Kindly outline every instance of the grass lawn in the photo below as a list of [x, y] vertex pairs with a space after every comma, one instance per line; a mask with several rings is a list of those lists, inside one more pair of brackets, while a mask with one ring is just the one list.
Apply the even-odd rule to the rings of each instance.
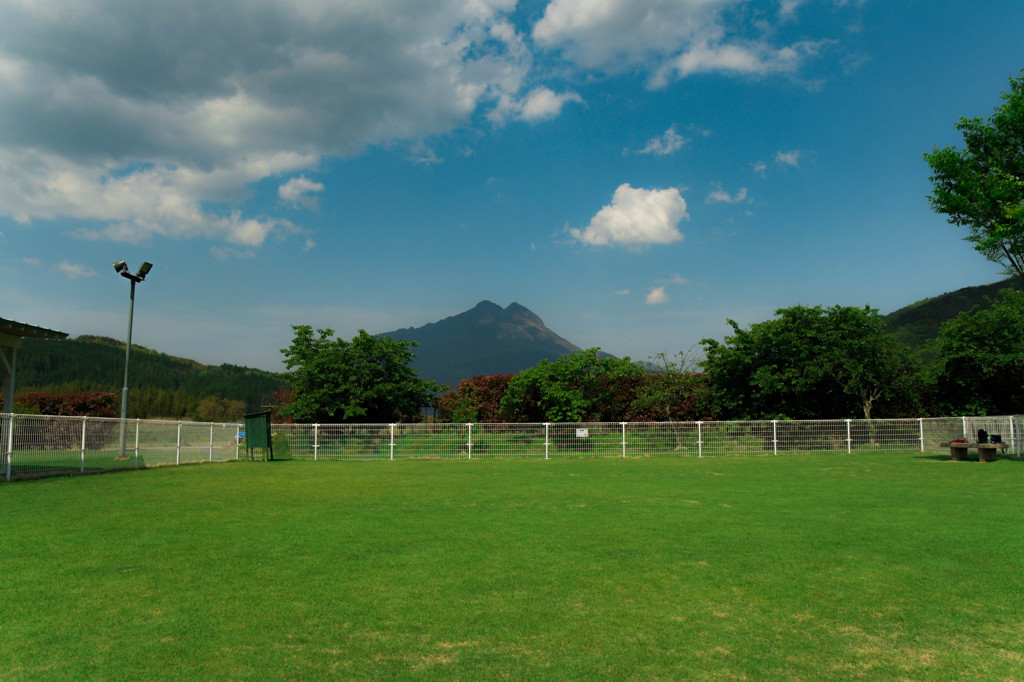
[[1021, 679], [1024, 669], [1024, 461], [950, 462], [948, 456], [889, 454], [744, 458], [420, 461], [384, 462], [236, 462], [0, 484], [0, 679], [593, 679]]

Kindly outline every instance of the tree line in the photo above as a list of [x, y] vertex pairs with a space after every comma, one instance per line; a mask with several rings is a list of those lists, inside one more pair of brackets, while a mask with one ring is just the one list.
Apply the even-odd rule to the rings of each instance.
[[[128, 414], [130, 418], [195, 420], [200, 421], [234, 421], [246, 413], [260, 410], [274, 403], [274, 394], [286, 387], [287, 381], [279, 374], [227, 364], [208, 366], [195, 361], [164, 354], [133, 344], [131, 359]], [[39, 404], [25, 397], [33, 393], [64, 395], [117, 394], [118, 415], [124, 368], [124, 342], [104, 337], [81, 336], [60, 342], [26, 338], [18, 351], [17, 373], [19, 393], [15, 398], [16, 412], [55, 414], [53, 405]]]
[[[130, 391], [127, 418], [132, 419], [168, 419], [207, 422], [235, 422], [241, 420], [247, 409], [244, 402], [211, 396], [199, 399], [179, 391], [172, 392], [158, 389], [145, 388]], [[55, 390], [34, 390], [20, 391], [14, 398], [13, 413], [31, 415], [82, 416], [115, 418], [120, 416], [120, 392], [97, 390], [63, 390], [59, 387]], [[0, 395], [0, 412], [7, 411]]]
[[519, 373], [475, 376], [446, 389], [418, 379], [410, 366], [415, 342], [359, 334], [352, 342], [332, 338], [333, 331], [297, 325], [294, 344], [285, 350], [292, 386], [278, 413], [287, 420], [324, 423], [409, 421], [422, 419], [421, 406], [433, 406], [437, 420], [452, 422], [572, 422], [883, 418], [1024, 412], [1024, 292], [1008, 289], [987, 309], [976, 308], [941, 325], [936, 362], [926, 365], [886, 331], [884, 319], [871, 306], [794, 306], [777, 310], [773, 318], [744, 328], [729, 319], [734, 333], [721, 340], [703, 339], [701, 359], [694, 361], [692, 353], [662, 354], [645, 363], [604, 356], [596, 347], [540, 363]]
[[[449, 388], [418, 378], [411, 364], [417, 342], [372, 336], [361, 330], [352, 341], [334, 338], [334, 330], [297, 326], [291, 347], [282, 350], [286, 358], [288, 388], [275, 394], [277, 419], [311, 423], [385, 423], [422, 420], [425, 407], [432, 407], [436, 419], [452, 422], [679, 421], [754, 419], [815, 419], [938, 416], [965, 414], [1008, 414], [1024, 412], [1024, 291], [1005, 289], [987, 310], [977, 307], [942, 324], [937, 341], [937, 360], [927, 365], [886, 331], [884, 320], [871, 306], [794, 306], [777, 310], [773, 318], [744, 327], [729, 319], [733, 332], [722, 340], [703, 339], [699, 361], [693, 353], [659, 354], [645, 363], [605, 356], [596, 347], [540, 363], [520, 373], [475, 376]], [[244, 402], [212, 396], [197, 398], [183, 392], [143, 387], [130, 392], [129, 418], [173, 417], [216, 422], [238, 420], [247, 408]], [[15, 412], [115, 416], [119, 391], [65, 391], [51, 392], [28, 391], [15, 397]]]

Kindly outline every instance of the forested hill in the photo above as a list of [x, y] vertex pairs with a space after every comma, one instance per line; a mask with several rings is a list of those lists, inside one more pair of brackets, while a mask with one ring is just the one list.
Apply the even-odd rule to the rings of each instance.
[[[282, 375], [234, 365], [207, 366], [192, 360], [171, 356], [133, 344], [130, 363], [131, 411], [141, 417], [178, 417], [186, 415], [182, 403], [194, 403], [201, 399], [211, 397], [243, 402], [248, 410], [253, 411], [272, 403], [274, 392], [285, 387], [287, 383]], [[26, 338], [19, 349], [16, 369], [17, 391], [40, 390], [51, 392], [111, 391], [120, 394], [124, 376], [124, 342], [104, 337], [80, 336], [74, 339], [55, 341]]]
[[889, 333], [893, 334], [903, 343], [911, 348], [925, 361], [931, 361], [937, 353], [935, 344], [941, 324], [974, 307], [988, 308], [990, 299], [996, 299], [1000, 290], [1008, 288], [1020, 288], [1014, 279], [1006, 279], [995, 283], [964, 288], [934, 297], [921, 300], [886, 315], [885, 319]]

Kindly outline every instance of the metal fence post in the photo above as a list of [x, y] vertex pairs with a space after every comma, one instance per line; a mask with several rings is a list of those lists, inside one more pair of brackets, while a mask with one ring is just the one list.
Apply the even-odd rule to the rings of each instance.
[[[134, 448], [134, 468], [138, 469], [139, 463], [139, 438], [140, 432], [141, 418], [137, 418], [136, 421], [135, 437]], [[236, 459], [237, 457], [237, 447], [236, 449]]]
[[622, 434], [622, 457], [625, 458], [626, 456], [626, 428], [627, 422], [621, 422]]
[[919, 428], [920, 448], [920, 452], [924, 452], [925, 450], [924, 430], [923, 423], [923, 418], [918, 418]]
[[1011, 442], [1017, 457], [1021, 458], [1021, 451], [1020, 444], [1017, 437], [1018, 432], [1017, 425], [1017, 416], [1013, 415], [1010, 419], [1011, 435]]
[[210, 427], [209, 448], [209, 462], [213, 462], [213, 455], [214, 433], [214, 426], [211, 421]]
[[395, 443], [394, 439], [395, 431], [395, 424], [391, 423], [390, 426], [390, 459], [393, 460], [394, 458], [394, 451]]
[[773, 454], [777, 455], [778, 453], [777, 430], [778, 420], [772, 420], [773, 434]]
[[314, 461], [318, 461], [318, 430], [319, 424], [315, 422], [314, 427], [313, 452], [314, 452]]
[[7, 437], [4, 445], [4, 449], [6, 469], [6, 481], [11, 481], [13, 462], [13, 450], [14, 416], [12, 411], [7, 417]]
[[700, 459], [702, 456], [702, 421], [697, 421], [697, 435], [698, 455]]
[[467, 459], [472, 459], [472, 423], [467, 423]]
[[546, 422], [544, 425], [545, 429], [545, 440], [544, 444], [545, 448], [545, 459], [549, 459], [549, 431], [550, 423]]
[[86, 432], [88, 416], [83, 416], [82, 421], [81, 446], [81, 462], [80, 473], [85, 473], [85, 460], [86, 438]]
[[177, 432], [176, 455], [176, 465], [180, 465], [181, 434], [181, 429], [182, 425], [180, 421], [177, 424]]
[[848, 450], [848, 454], [852, 454], [852, 444], [851, 423], [852, 419], [846, 419], [846, 430]]
[[967, 420], [966, 416], [961, 416], [962, 426], [962, 438], [967, 439]]

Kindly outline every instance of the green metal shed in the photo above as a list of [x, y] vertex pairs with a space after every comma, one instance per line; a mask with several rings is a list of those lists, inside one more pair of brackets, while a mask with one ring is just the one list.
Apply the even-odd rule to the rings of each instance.
[[244, 415], [245, 427], [245, 446], [247, 459], [255, 459], [260, 458], [273, 461], [273, 451], [271, 431], [271, 411], [265, 411]]

